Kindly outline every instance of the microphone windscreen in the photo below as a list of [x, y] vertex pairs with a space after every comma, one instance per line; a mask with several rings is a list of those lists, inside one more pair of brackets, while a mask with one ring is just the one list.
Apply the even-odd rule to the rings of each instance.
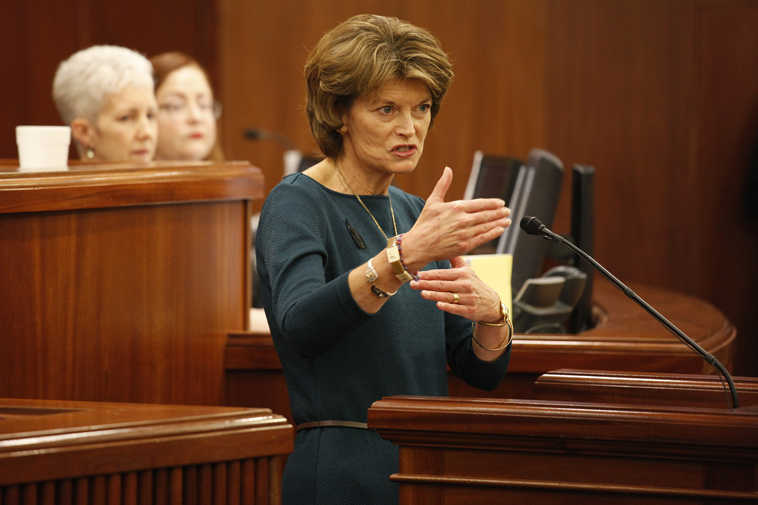
[[520, 223], [520, 227], [527, 233], [533, 235], [542, 235], [542, 230], [545, 226], [539, 219], [533, 216], [526, 216], [521, 219]]

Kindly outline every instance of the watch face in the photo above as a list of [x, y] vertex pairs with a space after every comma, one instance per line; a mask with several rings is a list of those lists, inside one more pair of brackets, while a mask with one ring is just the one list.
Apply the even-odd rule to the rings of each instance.
[[388, 261], [394, 273], [401, 273], [404, 269], [400, 263], [400, 259], [399, 252], [396, 246], [393, 245], [392, 247], [388, 248], [386, 253]]

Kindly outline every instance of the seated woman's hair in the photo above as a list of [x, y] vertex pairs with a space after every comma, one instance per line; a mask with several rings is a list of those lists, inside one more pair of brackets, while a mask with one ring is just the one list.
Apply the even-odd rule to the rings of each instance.
[[53, 98], [64, 123], [69, 124], [76, 118], [94, 119], [102, 107], [107, 97], [128, 87], [153, 87], [152, 66], [149, 60], [137, 52], [123, 47], [107, 45], [98, 45], [79, 51], [60, 63], [53, 80]]
[[208, 78], [207, 71], [200, 65], [198, 61], [185, 53], [177, 51], [169, 51], [151, 57], [150, 61], [153, 66], [154, 76], [154, 85], [156, 90], [161, 86], [170, 73], [186, 66], [195, 66]]
[[396, 18], [367, 14], [352, 17], [325, 34], [313, 49], [306, 62], [305, 73], [307, 88], [307, 98], [306, 109], [311, 130], [317, 143], [326, 156], [335, 158], [342, 152], [342, 137], [338, 131], [342, 124], [341, 116], [348, 110], [355, 98], [374, 91], [388, 81], [395, 79], [419, 79], [427, 85], [432, 97], [431, 118], [435, 117], [453, 76], [452, 65], [436, 38], [426, 30]]

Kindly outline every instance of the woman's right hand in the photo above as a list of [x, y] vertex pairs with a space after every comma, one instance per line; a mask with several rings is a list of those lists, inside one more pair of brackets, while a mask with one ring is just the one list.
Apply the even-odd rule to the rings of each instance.
[[445, 202], [445, 197], [454, 176], [450, 167], [445, 167], [442, 174], [428, 198], [417, 221], [409, 231], [403, 235], [403, 259], [408, 269], [413, 272], [418, 271], [431, 261], [448, 259], [465, 254], [477, 247], [499, 237], [511, 223], [510, 212], [502, 199], [486, 198]]

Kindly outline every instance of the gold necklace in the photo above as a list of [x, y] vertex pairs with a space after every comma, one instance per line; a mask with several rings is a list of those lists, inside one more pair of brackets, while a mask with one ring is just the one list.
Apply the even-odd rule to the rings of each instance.
[[[387, 242], [389, 243], [389, 239], [380, 225], [377, 220], [359, 196], [349, 185], [345, 179], [338, 166], [335, 163], [335, 166], [337, 173], [345, 187], [353, 194], [363, 208], [369, 215]], [[394, 236], [398, 235], [396, 222], [389, 189], [388, 192], [388, 197], [394, 231]]]

